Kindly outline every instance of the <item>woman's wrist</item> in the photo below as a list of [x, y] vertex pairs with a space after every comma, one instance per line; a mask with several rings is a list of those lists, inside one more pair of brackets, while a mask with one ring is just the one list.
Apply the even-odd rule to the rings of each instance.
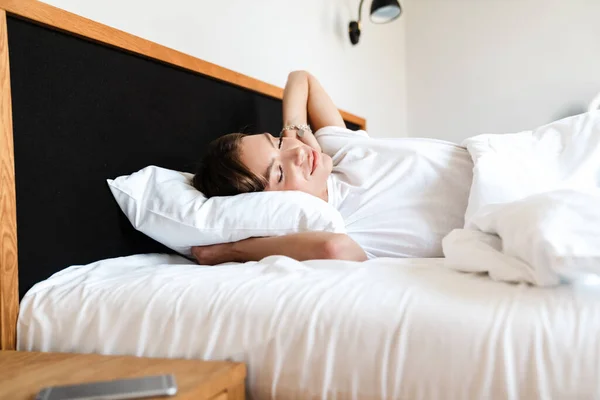
[[290, 137], [295, 138], [296, 136], [296, 131], [288, 129], [286, 131], [285, 129], [281, 131], [280, 135], [283, 137]]
[[297, 136], [301, 138], [308, 133], [312, 134], [312, 130], [309, 124], [303, 123], [290, 123], [286, 124], [285, 123], [279, 135], [286, 136], [290, 136], [294, 137]]
[[248, 261], [244, 255], [244, 248], [247, 244], [248, 240], [249, 241], [253, 239], [246, 239], [241, 241], [233, 242], [229, 243], [227, 250], [233, 262], [244, 262]]

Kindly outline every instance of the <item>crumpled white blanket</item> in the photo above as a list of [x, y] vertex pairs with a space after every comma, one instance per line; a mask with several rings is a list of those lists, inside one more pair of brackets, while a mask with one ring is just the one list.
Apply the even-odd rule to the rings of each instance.
[[600, 282], [600, 111], [594, 111], [550, 123], [534, 130], [508, 134], [484, 134], [472, 137], [463, 142], [474, 160], [473, 180], [463, 229], [455, 229], [443, 239], [443, 248], [447, 266], [457, 270], [473, 272], [487, 272], [492, 279], [513, 282], [524, 282], [540, 286], [550, 286], [574, 281]]

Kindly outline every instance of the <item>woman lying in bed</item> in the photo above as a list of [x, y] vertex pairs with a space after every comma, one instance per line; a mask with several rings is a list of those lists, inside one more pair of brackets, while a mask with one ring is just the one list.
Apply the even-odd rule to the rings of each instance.
[[234, 261], [240, 262], [259, 260], [270, 255], [285, 255], [300, 261], [312, 259], [340, 259], [360, 261], [375, 257], [442, 257], [441, 239], [453, 229], [462, 227], [471, 179], [472, 162], [467, 150], [449, 142], [427, 139], [371, 139], [365, 131], [348, 130], [338, 109], [315, 77], [304, 71], [290, 73], [284, 90], [283, 103], [284, 126], [281, 133], [250, 135], [235, 133], [223, 136], [212, 143], [194, 178], [194, 186], [208, 197], [234, 195], [247, 192], [295, 190], [305, 192], [320, 198], [332, 205], [340, 212], [346, 224], [347, 234], [323, 232], [308, 232], [275, 237], [253, 238], [238, 242], [193, 248], [193, 253], [200, 264], [210, 265]]

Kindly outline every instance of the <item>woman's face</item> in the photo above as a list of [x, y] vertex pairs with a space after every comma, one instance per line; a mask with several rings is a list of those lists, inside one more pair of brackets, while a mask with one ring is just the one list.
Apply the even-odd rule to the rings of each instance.
[[240, 159], [254, 174], [265, 177], [268, 182], [266, 190], [271, 191], [277, 191], [296, 190], [308, 193], [327, 201], [327, 179], [332, 170], [332, 159], [327, 155], [319, 152], [295, 138], [275, 138], [269, 133], [247, 136], [242, 139]]

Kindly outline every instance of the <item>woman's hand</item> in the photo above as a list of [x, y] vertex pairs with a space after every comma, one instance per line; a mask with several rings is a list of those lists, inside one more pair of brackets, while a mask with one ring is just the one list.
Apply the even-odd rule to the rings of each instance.
[[316, 138], [312, 132], [304, 131], [303, 137], [299, 137], [296, 130], [286, 130], [282, 132], [282, 136], [285, 137], [295, 138], [319, 152], [323, 152]]
[[192, 247], [192, 254], [196, 260], [200, 265], [209, 265], [209, 266], [231, 262], [236, 262], [233, 251], [232, 252], [233, 243], [225, 243], [223, 244], [219, 244], [203, 246], [196, 246]]

